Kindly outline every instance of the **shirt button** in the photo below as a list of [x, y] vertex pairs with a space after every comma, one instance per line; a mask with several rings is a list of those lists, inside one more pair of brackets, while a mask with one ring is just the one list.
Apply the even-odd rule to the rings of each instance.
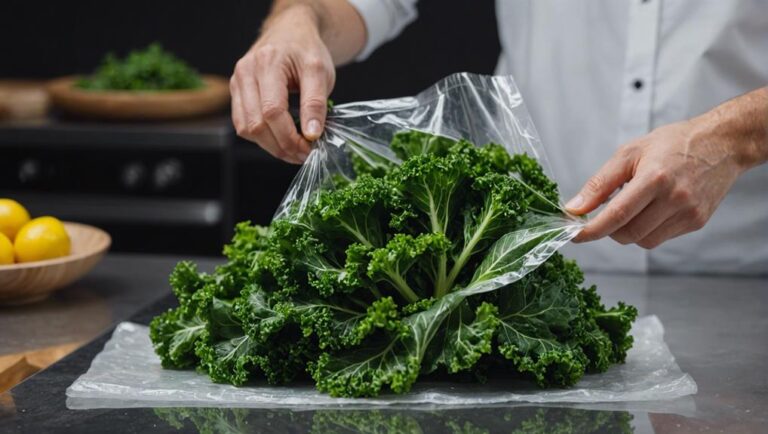
[[638, 91], [642, 89], [644, 85], [643, 81], [640, 79], [636, 79], [632, 84], [632, 85], [636, 91], [637, 89]]

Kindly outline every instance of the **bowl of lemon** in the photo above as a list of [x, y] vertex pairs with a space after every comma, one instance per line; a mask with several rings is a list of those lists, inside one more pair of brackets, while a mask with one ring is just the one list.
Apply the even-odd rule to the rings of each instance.
[[11, 199], [0, 198], [0, 304], [26, 304], [47, 298], [51, 293], [76, 281], [94, 267], [108, 250], [111, 243], [111, 237], [102, 230], [92, 226], [70, 222], [63, 222], [53, 216], [43, 216], [32, 218], [27, 210], [19, 203]]

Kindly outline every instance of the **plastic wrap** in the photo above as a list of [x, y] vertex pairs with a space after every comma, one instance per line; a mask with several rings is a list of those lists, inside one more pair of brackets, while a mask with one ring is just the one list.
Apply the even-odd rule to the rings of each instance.
[[351, 103], [335, 106], [329, 113], [324, 133], [319, 140], [289, 189], [275, 215], [276, 218], [287, 217], [295, 210], [301, 212], [321, 188], [329, 188], [334, 175], [354, 177], [348, 154], [353, 152], [365, 159], [379, 157], [394, 162], [400, 161], [389, 148], [390, 141], [396, 133], [406, 130], [417, 130], [455, 139], [465, 139], [479, 146], [491, 143], [503, 145], [510, 154], [525, 153], [537, 159], [550, 175], [551, 170], [532, 121], [512, 76], [487, 76], [460, 72], [447, 77], [414, 97], [408, 97]]
[[[526, 154], [538, 160], [546, 173], [552, 177], [551, 169], [535, 128], [512, 76], [489, 76], [466, 73], [459, 73], [448, 76], [414, 97], [408, 97], [351, 103], [335, 106], [329, 114], [325, 130], [291, 185], [275, 214], [274, 219], [297, 219], [322, 189], [334, 189], [334, 180], [340, 176], [349, 179], [354, 178], [350, 155], [354, 154], [367, 161], [384, 160], [399, 164], [399, 159], [389, 148], [390, 141], [397, 132], [416, 130], [458, 140], [463, 139], [480, 146], [490, 143], [502, 145], [510, 154]], [[565, 213], [561, 204], [550, 203], [559, 213], [543, 212], [527, 219], [524, 227], [501, 237], [504, 242], [496, 244], [505, 250], [500, 255], [515, 253], [516, 260], [505, 267], [505, 272], [471, 287], [452, 293], [452, 299], [443, 300], [440, 304], [447, 306], [452, 302], [470, 295], [494, 290], [518, 280], [547, 260], [552, 254], [578, 234], [584, 224], [584, 220]]]
[[665, 330], [656, 316], [639, 318], [632, 329], [635, 342], [624, 364], [612, 366], [606, 373], [585, 376], [574, 388], [542, 390], [527, 382], [497, 379], [487, 384], [470, 384], [417, 382], [410, 393], [402, 395], [389, 394], [374, 398], [333, 398], [316, 390], [313, 384], [272, 386], [263, 383], [240, 387], [212, 383], [208, 378], [193, 371], [164, 370], [153, 350], [146, 327], [133, 323], [120, 323], [102, 352], [95, 357], [90, 368], [67, 389], [67, 406], [72, 409], [145, 407], [236, 407], [309, 409], [339, 407], [370, 408], [421, 408], [463, 406], [483, 406], [526, 402], [538, 404], [644, 402], [673, 399], [696, 393], [697, 387], [693, 379], [681, 371], [663, 338]]

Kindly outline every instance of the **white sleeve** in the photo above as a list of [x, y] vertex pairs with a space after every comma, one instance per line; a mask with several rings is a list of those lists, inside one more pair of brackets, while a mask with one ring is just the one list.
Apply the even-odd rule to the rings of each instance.
[[361, 16], [366, 26], [367, 32], [367, 39], [364, 47], [355, 60], [365, 60], [376, 48], [399, 35], [406, 26], [417, 18], [418, 14], [416, 6], [417, 0], [348, 0]]

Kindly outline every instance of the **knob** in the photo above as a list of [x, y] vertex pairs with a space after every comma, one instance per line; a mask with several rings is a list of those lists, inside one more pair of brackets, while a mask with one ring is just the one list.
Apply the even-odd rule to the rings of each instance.
[[154, 185], [157, 190], [164, 190], [177, 184], [183, 179], [183, 165], [178, 159], [166, 159], [157, 164], [154, 171]]
[[39, 179], [41, 172], [41, 165], [39, 161], [35, 159], [25, 159], [20, 163], [18, 171], [18, 178], [21, 183], [25, 184], [33, 182]]
[[145, 165], [140, 162], [133, 162], [124, 166], [121, 175], [121, 180], [124, 187], [129, 190], [134, 190], [141, 186], [146, 181], [147, 171]]

